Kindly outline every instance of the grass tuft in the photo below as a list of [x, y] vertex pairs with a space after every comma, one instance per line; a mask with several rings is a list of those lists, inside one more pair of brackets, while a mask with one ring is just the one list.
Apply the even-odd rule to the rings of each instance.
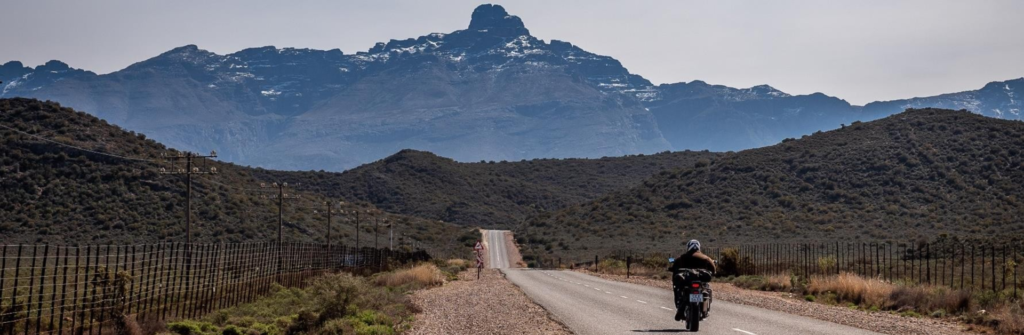
[[422, 264], [411, 268], [396, 270], [396, 271], [378, 274], [373, 278], [373, 282], [378, 286], [401, 287], [406, 287], [414, 289], [438, 286], [444, 283], [447, 276], [433, 264]]

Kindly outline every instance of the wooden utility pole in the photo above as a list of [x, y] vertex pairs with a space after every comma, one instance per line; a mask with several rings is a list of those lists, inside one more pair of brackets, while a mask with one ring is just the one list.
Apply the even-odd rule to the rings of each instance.
[[[278, 201], [278, 218], [279, 224], [277, 244], [277, 248], [278, 260], [276, 273], [278, 273], [278, 283], [282, 282], [281, 281], [280, 273], [283, 266], [283, 255], [282, 251], [283, 245], [283, 204], [285, 199], [295, 199], [301, 197], [297, 195], [289, 195], [284, 192], [284, 188], [289, 185], [285, 182], [280, 183], [274, 182], [269, 187], [278, 189], [276, 197]], [[260, 188], [267, 188], [266, 183], [261, 183]]]
[[[278, 216], [279, 222], [278, 237], [277, 241], [279, 246], [283, 241], [283, 204], [285, 199], [297, 199], [302, 197], [300, 195], [288, 194], [285, 193], [285, 188], [288, 187], [288, 182], [279, 183], [275, 182], [270, 185], [270, 188], [277, 188], [277, 195], [271, 197], [278, 199]], [[266, 183], [261, 183], [260, 188], [267, 188]]]
[[[375, 217], [374, 220], [375, 225], [374, 228], [374, 249], [378, 248], [378, 231], [380, 224], [380, 222], [378, 221], [378, 217]], [[388, 227], [387, 218], [384, 218], [380, 220], [381, 221], [383, 221], [385, 227]]]
[[332, 211], [331, 204], [329, 201], [325, 203], [327, 210], [327, 250], [329, 255], [330, 255], [331, 245], [331, 237], [332, 223], [331, 225]]
[[[212, 151], [209, 155], [201, 155], [191, 152], [180, 152], [170, 155], [163, 153], [161, 155], [166, 161], [170, 161], [170, 171], [164, 168], [160, 168], [160, 174], [181, 175], [185, 175], [187, 180], [186, 213], [186, 244], [191, 246], [191, 217], [192, 209], [191, 204], [193, 175], [198, 174], [217, 174], [216, 167], [206, 168], [206, 158], [213, 158], [217, 157], [216, 151]], [[203, 168], [196, 167], [194, 161], [198, 159], [203, 161]], [[178, 167], [182, 165], [185, 167]]]

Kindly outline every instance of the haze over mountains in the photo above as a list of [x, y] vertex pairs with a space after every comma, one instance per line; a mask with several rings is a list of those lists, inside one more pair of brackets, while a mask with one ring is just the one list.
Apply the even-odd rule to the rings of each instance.
[[699, 81], [655, 86], [639, 75], [631, 73], [612, 57], [592, 54], [568, 42], [533, 38], [522, 21], [499, 6], [483, 5], [474, 10], [468, 29], [379, 43], [367, 51], [348, 55], [339, 50], [254, 48], [220, 56], [192, 45], [177, 48], [114, 73], [99, 75], [55, 61], [31, 69], [15, 61], [0, 66], [1, 97], [31, 97], [57, 101], [177, 148], [200, 151], [217, 150], [223, 159], [241, 164], [280, 169], [342, 170], [386, 157], [408, 147], [463, 161], [615, 156], [685, 149], [723, 151], [760, 147], [860, 120], [873, 120], [913, 107], [965, 108], [983, 115], [1007, 119], [1021, 119], [1024, 79], [991, 83], [976, 91], [853, 106], [843, 100], [821, 94], [792, 96], [765, 85], [742, 89], [711, 85]]

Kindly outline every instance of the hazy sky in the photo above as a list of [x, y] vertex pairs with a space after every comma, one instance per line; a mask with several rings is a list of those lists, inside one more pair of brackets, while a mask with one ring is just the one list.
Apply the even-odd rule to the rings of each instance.
[[[535, 37], [569, 41], [589, 51], [617, 58], [633, 73], [639, 74], [657, 84], [696, 80], [738, 87], [768, 84], [794, 95], [821, 92], [861, 104], [871, 101], [913, 97], [976, 89], [988, 82], [1024, 77], [1024, 36], [1020, 27], [1024, 1], [668, 1], [499, 1], [511, 14], [520, 16]], [[340, 48], [345, 54], [368, 50], [375, 42], [414, 37], [433, 32], [449, 32], [468, 27], [471, 11], [482, 1], [236, 1], [146, 0], [104, 1], [0, 0], [0, 63], [17, 59], [32, 67], [56, 58], [76, 67], [106, 74], [181, 45], [191, 44], [221, 54], [264, 45], [322, 49]]]

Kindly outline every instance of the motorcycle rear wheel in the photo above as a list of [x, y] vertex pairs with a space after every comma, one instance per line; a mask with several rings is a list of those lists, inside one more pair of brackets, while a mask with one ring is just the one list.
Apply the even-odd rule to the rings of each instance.
[[699, 323], [701, 315], [699, 304], [695, 303], [691, 303], [688, 308], [689, 308], [687, 315], [687, 327], [689, 331], [693, 332], [697, 332], [699, 329]]

